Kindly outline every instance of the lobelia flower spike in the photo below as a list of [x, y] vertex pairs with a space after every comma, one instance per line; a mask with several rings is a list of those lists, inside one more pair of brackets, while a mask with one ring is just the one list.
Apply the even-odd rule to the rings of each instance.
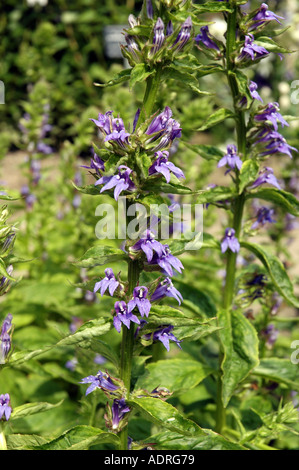
[[100, 193], [107, 190], [114, 188], [114, 197], [117, 202], [119, 196], [122, 191], [132, 191], [136, 188], [133, 182], [130, 178], [132, 171], [131, 169], [124, 165], [120, 165], [118, 168], [118, 174], [111, 176], [103, 176], [98, 180], [96, 181], [95, 185], [99, 185], [102, 184], [103, 186], [100, 191]]
[[133, 311], [135, 307], [137, 307], [142, 317], [144, 316], [148, 317], [151, 307], [151, 303], [149, 299], [147, 299], [148, 292], [148, 288], [144, 286], [139, 286], [134, 288], [133, 294], [133, 298], [128, 302], [128, 311], [129, 313]]
[[105, 277], [100, 281], [95, 284], [94, 289], [94, 293], [96, 293], [100, 288], [100, 293], [102, 297], [107, 289], [108, 289], [111, 296], [113, 296], [115, 291], [120, 284], [116, 279], [112, 269], [110, 268], [106, 268], [104, 272], [105, 272]]
[[12, 410], [10, 403], [10, 396], [7, 392], [6, 394], [1, 394], [0, 397], [0, 421], [3, 420], [4, 420], [8, 421], [10, 418]]
[[169, 153], [168, 151], [159, 151], [155, 153], [156, 159], [149, 169], [149, 175], [154, 175], [158, 173], [161, 173], [165, 178], [168, 184], [170, 181], [170, 177], [172, 172], [177, 178], [185, 178], [185, 176], [182, 170], [177, 167], [171, 162], [168, 161]]
[[180, 306], [183, 299], [182, 294], [175, 288], [170, 278], [166, 277], [163, 281], [160, 282], [151, 297], [151, 301], [153, 302], [161, 299], [165, 297], [165, 296], [175, 298], [179, 304]]
[[222, 253], [224, 253], [229, 249], [234, 253], [235, 253], [239, 252], [240, 248], [240, 244], [238, 240], [235, 236], [235, 230], [232, 228], [226, 228], [225, 232], [225, 236], [223, 239], [221, 243], [221, 249]]
[[231, 169], [235, 170], [236, 169], [240, 170], [242, 166], [242, 161], [238, 155], [237, 154], [237, 149], [235, 145], [228, 145], [227, 148], [227, 154], [222, 157], [217, 166], [220, 167], [227, 166]]
[[259, 134], [260, 139], [255, 142], [255, 146], [259, 143], [263, 143], [267, 144], [264, 151], [259, 154], [261, 156], [273, 155], [277, 153], [286, 154], [293, 159], [292, 152], [298, 152], [298, 149], [289, 145], [286, 140], [281, 134], [276, 131], [272, 131], [268, 129], [263, 129]]
[[116, 314], [113, 319], [113, 323], [116, 330], [120, 333], [122, 324], [124, 324], [129, 330], [131, 321], [137, 324], [141, 324], [138, 318], [133, 313], [128, 311], [128, 307], [126, 303], [123, 301], [117, 301], [115, 304], [115, 310]]
[[281, 188], [275, 176], [274, 177], [274, 172], [272, 168], [268, 167], [264, 167], [259, 173], [259, 176], [251, 186], [251, 188], [255, 188], [261, 185], [262, 184], [270, 184], [274, 186], [278, 189], [280, 190]]

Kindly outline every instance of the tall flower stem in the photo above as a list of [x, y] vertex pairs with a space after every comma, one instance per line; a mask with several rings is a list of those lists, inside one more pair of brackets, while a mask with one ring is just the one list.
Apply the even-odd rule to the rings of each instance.
[[[236, 46], [237, 16], [237, 7], [232, 1], [231, 3], [235, 10], [228, 15], [227, 26], [226, 61], [227, 67], [226, 71], [235, 109], [236, 128], [238, 153], [242, 158], [244, 162], [246, 158], [246, 126], [244, 112], [237, 107], [238, 89], [233, 72], [235, 67], [233, 56]], [[225, 286], [223, 296], [223, 308], [230, 312], [234, 297], [236, 270], [237, 253], [233, 253], [232, 251], [228, 251], [226, 266], [226, 275]], [[226, 414], [222, 398], [222, 375], [221, 366], [223, 359], [223, 353], [221, 350], [219, 360], [219, 375], [217, 387], [216, 432], [221, 433], [226, 424]], [[245, 201], [245, 195], [242, 193], [232, 201], [233, 219], [231, 226], [235, 231], [236, 239], [241, 235], [242, 223]], [[239, 185], [239, 176], [237, 173], [236, 178], [236, 184]]]
[[[133, 355], [134, 343], [134, 327], [132, 324], [129, 330], [124, 326], [122, 326], [121, 359], [120, 357], [120, 378], [122, 379], [127, 390], [127, 398], [129, 398], [131, 387], [131, 376]], [[160, 82], [161, 74], [161, 68], [158, 66], [154, 74], [148, 77], [146, 87], [143, 103], [138, 121], [137, 126], [147, 118], [150, 116], [153, 110]], [[128, 293], [131, 295], [139, 280], [140, 272], [139, 262], [130, 259], [128, 263]], [[127, 426], [120, 432], [120, 450], [128, 450], [128, 428]], [[127, 227], [129, 221], [127, 217], [126, 223]]]
[[5, 436], [4, 431], [4, 427], [2, 423], [0, 421], [0, 450], [7, 450], [7, 445]]

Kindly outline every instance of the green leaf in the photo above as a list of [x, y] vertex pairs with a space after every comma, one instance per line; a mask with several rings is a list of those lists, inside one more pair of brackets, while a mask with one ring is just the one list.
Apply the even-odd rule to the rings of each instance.
[[52, 440], [45, 444], [38, 446], [34, 446], [32, 450], [85, 450], [89, 447], [97, 444], [108, 443], [114, 444], [117, 447], [119, 444], [119, 439], [117, 435], [112, 433], [95, 428], [91, 426], [78, 425], [71, 429], [65, 432], [60, 436], [53, 440]]
[[194, 422], [186, 418], [176, 410], [177, 409], [168, 403], [157, 398], [145, 397], [147, 398], [141, 398], [129, 399], [128, 404], [130, 405], [151, 421], [162, 427], [186, 436], [191, 436], [195, 434], [204, 434], [204, 431]]
[[214, 371], [210, 368], [203, 365], [200, 362], [186, 358], [180, 359], [178, 358], [162, 360], [147, 365], [145, 374], [139, 377], [135, 386], [135, 390], [142, 389], [149, 391], [159, 386], [167, 388], [170, 392], [181, 392], [192, 389]]
[[299, 216], [299, 202], [297, 198], [292, 194], [286, 191], [275, 189], [277, 188], [264, 188], [257, 191], [247, 194], [247, 198], [257, 198], [272, 202], [281, 207], [286, 211], [291, 214], [295, 216]]
[[135, 65], [131, 71], [130, 78], [130, 88], [134, 87], [136, 83], [141, 82], [142, 82], [147, 79], [146, 78], [154, 73], [155, 73], [155, 69], [149, 70], [148, 69], [146, 65], [147, 64], [141, 63], [136, 65]]
[[159, 182], [155, 182], [147, 180], [143, 186], [142, 190], [147, 190], [152, 192], [155, 193], [159, 193], [163, 192], [167, 194], [169, 193], [172, 194], [192, 194], [192, 190], [189, 188], [180, 184], [176, 183], [164, 183], [163, 181]]
[[224, 108], [219, 108], [216, 112], [209, 116], [205, 122], [197, 131], [203, 131], [220, 123], [224, 121], [228, 118], [233, 118], [234, 116], [233, 112], [229, 110]]
[[200, 191], [197, 192], [196, 204], [200, 204], [215, 203], [228, 200], [234, 196], [235, 194], [233, 189], [228, 187], [221, 186], [217, 186], [215, 187]]
[[8, 273], [6, 268], [5, 263], [1, 257], [0, 259], [0, 274], [1, 278], [3, 276], [8, 279], [12, 281], [15, 281], [15, 279]]
[[245, 188], [256, 180], [259, 170], [259, 165], [257, 161], [251, 159], [244, 162], [243, 163], [240, 171], [240, 175], [239, 194], [241, 194], [244, 190]]
[[229, 76], [233, 78], [234, 79], [238, 89], [239, 95], [238, 99], [246, 98], [246, 106], [244, 103], [244, 109], [248, 109], [252, 103], [253, 99], [250, 92], [249, 85], [249, 81], [247, 76], [241, 71], [237, 69], [233, 72], [229, 71]]
[[262, 36], [257, 38], [254, 42], [258, 45], [263, 47], [270, 52], [279, 53], [288, 53], [295, 52], [281, 46], [274, 41], [274, 40], [269, 37], [266, 37]]
[[12, 413], [11, 416], [10, 421], [21, 418], [25, 418], [34, 414], [50, 410], [59, 406], [62, 404], [63, 400], [61, 400], [61, 401], [55, 404], [48, 403], [44, 402], [36, 403], [28, 403], [14, 408]]
[[[154, 441], [156, 445], [155, 448], [162, 450], [184, 450], [188, 451], [199, 450], [247, 450], [239, 444], [230, 441], [210, 430], [204, 428], [205, 434], [196, 434], [193, 436], [187, 437], [177, 433], [166, 431], [153, 435], [145, 441], [149, 443], [149, 446]], [[188, 458], [187, 456], [186, 464], [188, 464]]]
[[107, 264], [117, 261], [126, 260], [127, 258], [122, 250], [118, 249], [108, 246], [96, 246], [87, 250], [85, 254], [78, 260], [74, 264], [80, 267], [89, 268], [97, 266], [101, 266]]
[[122, 70], [122, 71], [115, 75], [115, 77], [104, 84], [94, 83], [95, 86], [102, 87], [108, 87], [116, 85], [124, 82], [129, 80], [131, 75], [132, 69], [130, 68], [128, 69]]
[[269, 358], [265, 359], [261, 359], [260, 363], [252, 372], [253, 375], [259, 376], [274, 382], [276, 382], [287, 385], [290, 389], [299, 390], [299, 369], [298, 364], [293, 364], [290, 359], [274, 358]]
[[33, 358], [37, 356], [45, 353], [56, 347], [75, 345], [85, 347], [94, 339], [102, 335], [107, 333], [111, 328], [111, 323], [106, 321], [103, 317], [98, 319], [89, 321], [84, 324], [74, 333], [67, 336], [59, 341], [55, 344], [43, 347], [39, 349], [33, 350], [25, 350], [13, 353], [10, 358], [8, 363], [4, 365], [18, 365], [28, 361]]
[[294, 295], [292, 282], [291, 282], [285, 269], [282, 262], [274, 255], [268, 252], [263, 248], [257, 244], [246, 242], [241, 242], [241, 246], [245, 248], [254, 253], [256, 257], [260, 260], [266, 269], [270, 276], [276, 288], [278, 293], [290, 304], [298, 308], [299, 308], [299, 299]]
[[205, 3], [201, 5], [195, 4], [192, 5], [195, 10], [197, 13], [214, 12], [233, 12], [233, 8], [226, 3], [214, 2], [205, 2]]
[[223, 372], [222, 381], [222, 398], [224, 406], [226, 407], [239, 383], [245, 379], [253, 368], [257, 366], [259, 362], [258, 353], [258, 339], [256, 331], [253, 326], [240, 310], [235, 310], [229, 311], [224, 309], [218, 312], [218, 326], [222, 328], [219, 332], [220, 339], [222, 346], [224, 355], [221, 367]]
[[225, 153], [216, 147], [212, 145], [202, 144], [191, 144], [187, 142], [184, 142], [184, 145], [191, 150], [196, 153], [201, 157], [207, 160], [214, 160], [218, 161], [223, 157]]
[[210, 93], [208, 92], [201, 91], [198, 87], [198, 78], [193, 75], [185, 70], [182, 70], [182, 71], [178, 69], [178, 65], [173, 64], [163, 69], [163, 78], [166, 79], [172, 79], [184, 84], [185, 85], [197, 93], [202, 94], [210, 95]]

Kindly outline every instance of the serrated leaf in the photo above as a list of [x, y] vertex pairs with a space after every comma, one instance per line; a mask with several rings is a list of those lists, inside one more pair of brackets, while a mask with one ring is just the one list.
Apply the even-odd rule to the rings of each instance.
[[242, 166], [240, 170], [239, 181], [239, 195], [243, 192], [245, 188], [256, 180], [259, 170], [259, 165], [257, 161], [250, 159], [243, 162]]
[[55, 439], [44, 444], [40, 446], [34, 446], [32, 450], [87, 450], [89, 447], [97, 444], [108, 443], [114, 444], [115, 446], [119, 446], [119, 439], [117, 435], [112, 433], [95, 428], [91, 426], [78, 425], [71, 429], [65, 432], [60, 436]]
[[292, 194], [286, 191], [275, 189], [277, 188], [264, 188], [254, 192], [250, 192], [247, 196], [247, 198], [256, 198], [268, 201], [273, 203], [283, 208], [287, 212], [295, 216], [299, 216], [299, 202], [297, 198]]
[[118, 249], [108, 246], [96, 246], [87, 250], [85, 254], [78, 260], [74, 264], [80, 267], [89, 268], [97, 266], [101, 266], [107, 264], [117, 261], [126, 260], [127, 258], [122, 250]]
[[131, 71], [130, 78], [130, 87], [133, 88], [136, 83], [141, 82], [142, 82], [147, 79], [147, 77], [155, 73], [155, 69], [149, 70], [148, 69], [146, 65], [147, 64], [141, 63], [140, 64], [136, 64]]
[[145, 398], [140, 398], [130, 399], [128, 402], [129, 406], [131, 405], [134, 409], [140, 412], [146, 418], [158, 425], [162, 427], [186, 436], [191, 436], [195, 434], [204, 434], [204, 431], [194, 422], [186, 418], [178, 412], [176, 408], [166, 402], [156, 398], [147, 397]]
[[233, 12], [233, 8], [228, 4], [227, 3], [215, 2], [206, 2], [203, 4], [193, 4], [193, 7], [197, 13], [214, 12]]
[[[155, 442], [156, 446], [154, 447], [160, 450], [184, 450], [188, 451], [199, 450], [246, 450], [244, 447], [234, 442], [229, 441], [222, 436], [208, 429], [204, 429], [205, 434], [196, 435], [189, 437], [183, 436], [180, 434], [168, 431], [153, 435], [145, 441], [149, 443]], [[185, 463], [189, 463], [187, 459]]]
[[107, 82], [102, 84], [96, 83], [94, 83], [95, 86], [102, 87], [108, 87], [116, 85], [124, 82], [130, 79], [132, 69], [125, 69], [120, 72], [112, 79]]
[[243, 381], [248, 375], [252, 369], [257, 366], [259, 362], [258, 351], [258, 346], [259, 342], [255, 328], [243, 314], [240, 310], [235, 310], [229, 311], [224, 309], [218, 312], [218, 326], [221, 327], [219, 334], [224, 356], [221, 366], [223, 372], [222, 379], [222, 398], [224, 407], [226, 407], [239, 383]]
[[199, 131], [203, 131], [212, 127], [224, 121], [229, 118], [233, 118], [234, 117], [234, 113], [233, 112], [229, 110], [224, 108], [219, 108], [216, 112], [209, 116], [199, 129], [196, 130]]
[[192, 151], [196, 153], [201, 157], [207, 160], [214, 160], [218, 161], [223, 157], [225, 153], [217, 147], [212, 145], [202, 144], [191, 144], [187, 142], [184, 142], [184, 145]]
[[170, 392], [181, 392], [192, 389], [214, 371], [211, 368], [204, 366], [200, 362], [185, 358], [181, 359], [175, 358], [171, 359], [161, 360], [147, 365], [145, 373], [143, 376], [139, 377], [135, 386], [135, 390], [142, 389], [149, 391], [159, 386], [167, 388]]
[[291, 282], [282, 262], [274, 255], [266, 251], [264, 248], [257, 244], [246, 242], [241, 242], [241, 246], [254, 253], [256, 257], [260, 260], [266, 269], [270, 276], [276, 288], [278, 293], [290, 304], [298, 308], [299, 308], [299, 300], [294, 294], [294, 290], [292, 282]]
[[34, 414], [50, 410], [59, 406], [62, 404], [63, 400], [61, 400], [61, 401], [55, 404], [48, 403], [44, 402], [36, 403], [28, 403], [14, 408], [10, 418], [10, 422], [11, 421], [33, 415]]
[[293, 364], [290, 359], [274, 358], [268, 358], [266, 359], [261, 359], [260, 363], [252, 372], [253, 375], [259, 376], [269, 380], [275, 382], [281, 383], [287, 385], [290, 389], [299, 390], [299, 369], [298, 364]]

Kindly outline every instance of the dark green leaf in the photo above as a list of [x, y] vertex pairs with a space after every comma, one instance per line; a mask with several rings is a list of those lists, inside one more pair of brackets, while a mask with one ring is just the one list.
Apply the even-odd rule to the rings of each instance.
[[87, 250], [85, 254], [77, 261], [74, 264], [80, 267], [89, 268], [103, 265], [108, 264], [113, 262], [127, 259], [123, 251], [109, 246], [96, 246]]
[[247, 194], [247, 198], [257, 198], [272, 202], [277, 205], [281, 207], [286, 211], [291, 214], [295, 216], [299, 216], [299, 202], [297, 198], [292, 194], [286, 191], [275, 189], [277, 188], [264, 188], [257, 191]]
[[226, 407], [239, 383], [245, 379], [253, 368], [257, 366], [259, 362], [258, 353], [258, 337], [255, 329], [241, 311], [237, 310], [228, 311], [224, 309], [218, 312], [218, 325], [222, 328], [219, 332], [221, 342], [224, 355], [223, 361], [221, 367], [223, 372], [222, 379], [222, 397], [224, 406]]
[[224, 121], [229, 118], [233, 118], [234, 116], [233, 112], [229, 110], [224, 108], [220, 108], [214, 113], [207, 118], [207, 119], [197, 131], [203, 131], [220, 123]]
[[245, 248], [254, 253], [256, 257], [260, 260], [266, 269], [270, 276], [278, 292], [284, 297], [287, 302], [296, 307], [299, 308], [299, 299], [294, 295], [292, 282], [291, 282], [285, 269], [282, 262], [274, 255], [268, 252], [262, 247], [260, 245], [247, 242], [241, 242], [241, 246]]

